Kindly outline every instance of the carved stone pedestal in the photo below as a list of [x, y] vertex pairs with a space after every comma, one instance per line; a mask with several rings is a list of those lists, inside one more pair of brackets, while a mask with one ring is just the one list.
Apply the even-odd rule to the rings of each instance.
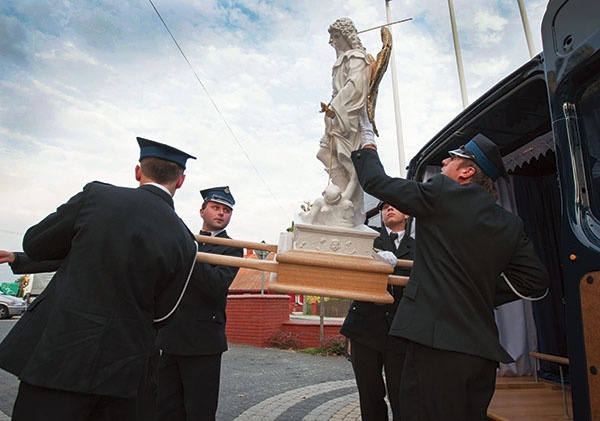
[[373, 243], [374, 239], [378, 237], [379, 233], [370, 228], [365, 225], [361, 225], [353, 228], [333, 227], [329, 226], [294, 223], [294, 237], [293, 241], [295, 250], [314, 251], [372, 258]]
[[388, 278], [394, 267], [372, 258], [373, 241], [379, 234], [366, 226], [354, 229], [314, 225], [295, 224], [292, 250], [279, 250], [275, 258], [278, 264], [277, 273], [272, 275], [268, 290], [280, 293], [296, 293], [331, 297], [346, 298], [379, 303], [393, 303], [393, 297], [387, 292]]

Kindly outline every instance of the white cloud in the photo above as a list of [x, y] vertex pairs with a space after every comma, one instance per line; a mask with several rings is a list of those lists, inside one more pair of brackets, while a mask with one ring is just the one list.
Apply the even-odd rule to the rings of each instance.
[[[186, 182], [175, 197], [177, 211], [193, 230], [199, 230], [200, 188], [230, 184], [237, 203], [228, 233], [239, 239], [276, 243], [280, 232], [289, 226], [302, 201], [317, 198], [326, 184], [326, 174], [315, 156], [323, 125], [318, 103], [329, 99], [331, 92], [330, 74], [335, 55], [328, 43], [327, 26], [339, 17], [351, 17], [360, 30], [382, 24], [386, 19], [383, 0], [271, 1], [153, 0], [209, 94], [205, 92], [148, 2], [133, 3], [108, 0], [54, 3], [7, 0], [0, 4], [0, 180], [0, 248], [20, 250], [22, 233], [94, 179], [134, 187], [133, 169], [139, 152], [134, 137], [142, 136], [172, 144], [199, 157], [189, 163]], [[393, 27], [404, 140], [407, 161], [462, 108], [446, 4], [429, 0], [418, 1], [391, 1], [391, 20], [414, 19]], [[529, 58], [516, 5], [506, 0], [454, 0], [470, 101]], [[397, 176], [399, 170], [390, 69], [381, 83], [376, 117], [380, 135], [380, 154], [388, 172]], [[539, 28], [545, 5], [543, 0], [525, 1], [539, 49]], [[374, 56], [381, 46], [378, 31], [361, 34], [363, 43]], [[4, 264], [0, 266], [0, 281], [12, 276]]]
[[36, 53], [34, 56], [43, 59], [54, 59], [61, 60], [66, 62], [75, 63], [84, 63], [93, 65], [97, 65], [98, 63], [93, 57], [87, 54], [83, 51], [79, 49], [71, 42], [65, 42], [62, 48], [45, 52]]

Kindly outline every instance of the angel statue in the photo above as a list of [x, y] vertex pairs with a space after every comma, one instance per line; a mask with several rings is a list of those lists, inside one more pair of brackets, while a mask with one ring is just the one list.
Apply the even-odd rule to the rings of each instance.
[[[321, 103], [321, 112], [324, 112], [325, 131], [319, 143], [318, 159], [324, 164], [329, 175], [330, 182], [339, 187], [341, 191], [340, 203], [352, 202], [354, 211], [349, 221], [347, 212], [339, 212], [346, 217], [338, 221], [327, 218], [323, 225], [356, 226], [364, 223], [363, 196], [350, 156], [351, 152], [363, 145], [373, 141], [374, 135], [378, 135], [374, 120], [374, 114], [379, 84], [388, 65], [392, 47], [391, 34], [386, 27], [381, 28], [382, 48], [375, 59], [367, 53], [362, 44], [352, 20], [348, 18], [340, 18], [329, 26], [328, 31], [330, 35], [329, 44], [335, 49], [337, 57], [332, 69], [332, 95], [329, 104]], [[315, 214], [307, 215], [300, 215], [305, 222], [320, 224], [320, 218], [315, 218]]]

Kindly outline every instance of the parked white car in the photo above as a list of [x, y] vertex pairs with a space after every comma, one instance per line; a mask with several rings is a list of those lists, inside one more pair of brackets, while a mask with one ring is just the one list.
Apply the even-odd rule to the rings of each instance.
[[27, 310], [27, 303], [25, 300], [5, 294], [4, 292], [0, 291], [0, 319], [5, 319], [10, 318], [14, 316], [21, 315]]

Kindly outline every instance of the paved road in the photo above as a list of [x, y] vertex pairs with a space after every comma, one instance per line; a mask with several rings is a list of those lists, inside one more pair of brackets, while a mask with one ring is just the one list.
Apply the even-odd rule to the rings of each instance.
[[[360, 420], [357, 391], [351, 365], [344, 357], [322, 357], [282, 350], [234, 345], [230, 345], [230, 349], [224, 354], [219, 408], [217, 415], [217, 421], [250, 420], [264, 421], [271, 420], [293, 421], [298, 420]], [[18, 386], [18, 379], [0, 369], [0, 421], [9, 421]], [[0, 320], [0, 339], [15, 325], [16, 319]]]
[[[12, 414], [12, 409], [18, 388], [18, 379], [14, 376], [0, 369], [0, 421], [10, 420], [9, 415]], [[0, 337], [2, 340], [14, 325], [19, 318], [12, 318], [14, 319], [0, 320]]]

